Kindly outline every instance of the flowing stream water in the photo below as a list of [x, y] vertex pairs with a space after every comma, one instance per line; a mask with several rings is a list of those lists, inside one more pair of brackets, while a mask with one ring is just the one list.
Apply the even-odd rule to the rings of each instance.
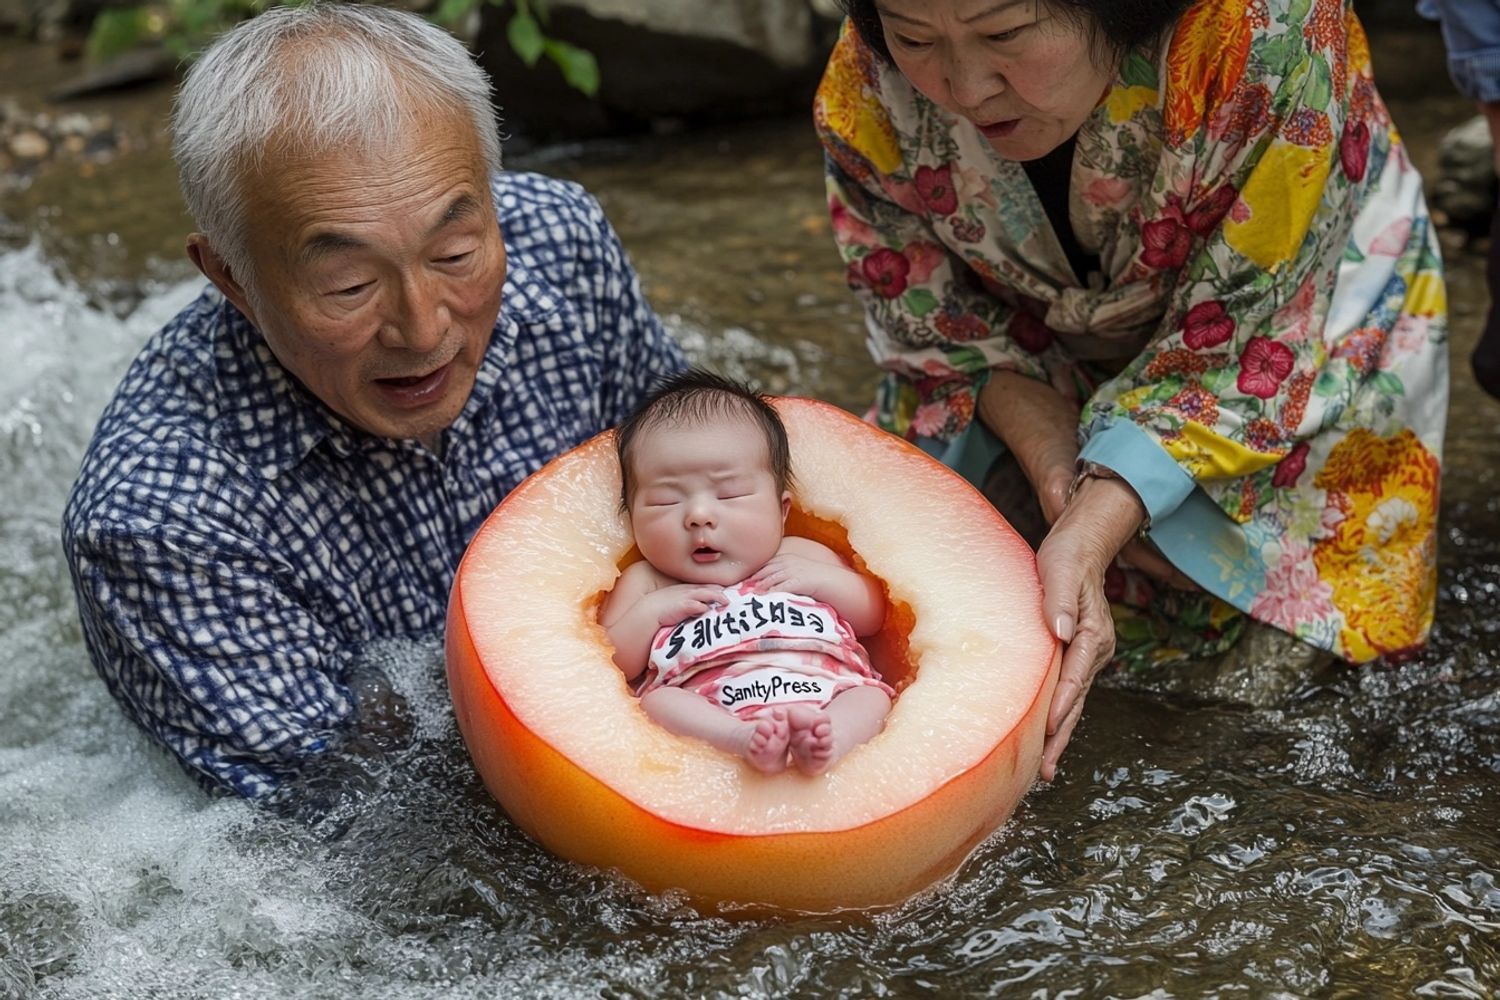
[[[1152, 997], [1492, 997], [1500, 982], [1500, 487], [1500, 406], [1479, 394], [1461, 363], [1486, 306], [1480, 258], [1448, 238], [1456, 365], [1445, 469], [1438, 622], [1430, 648], [1416, 659], [1309, 676], [1270, 709], [1107, 682], [1093, 694], [1058, 781], [1032, 790], [1010, 822], [943, 885], [886, 912], [775, 920], [693, 913], [677, 897], [647, 895], [617, 875], [571, 865], [538, 848], [508, 822], [474, 775], [450, 713], [438, 640], [382, 646], [364, 666], [364, 683], [392, 688], [406, 706], [365, 733], [353, 780], [328, 791], [314, 820], [279, 819], [238, 801], [207, 798], [122, 716], [87, 662], [58, 538], [60, 510], [94, 421], [135, 350], [199, 285], [177, 255], [185, 225], [160, 143], [104, 169], [55, 167], [0, 205], [0, 715], [0, 998], [325, 998], [881, 996]], [[855, 305], [845, 289], [823, 216], [819, 158], [806, 122], [783, 122], [530, 155], [513, 163], [580, 179], [602, 198], [667, 322], [696, 358], [766, 385], [863, 407], [872, 386]], [[1468, 111], [1455, 96], [1428, 96], [1443, 70], [1433, 36], [1376, 38], [1387, 95], [1420, 163], [1431, 167], [1437, 135]], [[156, 128], [165, 97], [116, 99], [123, 119]]]

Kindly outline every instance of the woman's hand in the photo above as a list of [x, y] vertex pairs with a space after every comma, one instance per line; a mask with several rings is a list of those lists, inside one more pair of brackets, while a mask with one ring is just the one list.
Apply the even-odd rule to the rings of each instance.
[[1085, 697], [1097, 673], [1112, 657], [1115, 647], [1115, 632], [1103, 586], [1105, 571], [1120, 549], [1136, 534], [1146, 515], [1143, 505], [1123, 479], [1085, 478], [1037, 552], [1037, 562], [1043, 590], [1043, 614], [1057, 638], [1066, 644], [1060, 675], [1050, 704], [1040, 775], [1045, 781], [1053, 780], [1059, 759], [1081, 715]]
[[1009, 371], [995, 371], [981, 391], [978, 400], [979, 417], [1013, 454], [1037, 496], [1048, 525], [1056, 522], [1066, 504], [1068, 490], [1074, 477], [1079, 449], [1077, 441], [1078, 406], [1065, 398], [1048, 384]]
[[[1076, 439], [1077, 406], [1045, 383], [1012, 372], [996, 371], [979, 394], [978, 411], [981, 419], [1011, 450], [1037, 497], [1047, 524], [1056, 524], [1068, 501], [1068, 493], [1075, 477], [1079, 450]], [[1119, 553], [1125, 562], [1162, 583], [1184, 590], [1201, 589], [1150, 546], [1132, 538]]]

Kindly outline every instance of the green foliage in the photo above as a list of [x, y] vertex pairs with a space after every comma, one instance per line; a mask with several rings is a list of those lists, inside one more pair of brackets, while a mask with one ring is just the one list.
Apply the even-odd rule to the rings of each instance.
[[95, 62], [101, 62], [134, 48], [153, 43], [163, 45], [180, 59], [188, 60], [222, 31], [272, 6], [274, 0], [163, 0], [159, 2], [107, 8], [95, 18], [87, 43], [88, 56]]
[[598, 65], [592, 53], [564, 41], [548, 36], [544, 30], [549, 17], [545, 0], [442, 0], [432, 19], [450, 28], [456, 25], [482, 4], [498, 7], [511, 6], [515, 11], [507, 23], [506, 36], [511, 48], [528, 67], [535, 66], [544, 55], [556, 65], [569, 85], [591, 98], [597, 93], [600, 81]]
[[[131, 49], [150, 44], [162, 44], [181, 60], [190, 61], [219, 34], [273, 6], [297, 6], [307, 0], [162, 0], [107, 8], [95, 18], [87, 43], [88, 56], [95, 62], [102, 62]], [[590, 52], [546, 34], [547, 11], [544, 0], [440, 0], [430, 19], [452, 30], [483, 4], [514, 9], [505, 33], [512, 48], [527, 66], [534, 66], [544, 55], [559, 68], [568, 84], [591, 98], [597, 93], [600, 80], [597, 62]]]
[[100, 12], [93, 23], [87, 43], [87, 55], [96, 62], [105, 60], [134, 46], [138, 39], [149, 32], [149, 18], [142, 8], [110, 8]]

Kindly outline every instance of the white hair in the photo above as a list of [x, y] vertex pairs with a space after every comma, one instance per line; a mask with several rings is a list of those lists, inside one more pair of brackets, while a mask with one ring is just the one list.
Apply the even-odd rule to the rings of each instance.
[[251, 278], [241, 181], [273, 140], [304, 156], [344, 149], [371, 151], [390, 147], [433, 110], [468, 114], [489, 172], [500, 168], [500, 144], [489, 79], [458, 39], [415, 14], [383, 7], [327, 2], [272, 8], [222, 35], [191, 68], [177, 96], [173, 120], [173, 148], [185, 200], [197, 226], [241, 282]]

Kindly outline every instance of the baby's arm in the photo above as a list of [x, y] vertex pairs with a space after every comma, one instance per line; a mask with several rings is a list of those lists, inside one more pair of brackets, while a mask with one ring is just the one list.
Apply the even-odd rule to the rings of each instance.
[[807, 538], [788, 536], [783, 541], [778, 553], [750, 579], [758, 590], [782, 590], [808, 596], [832, 607], [850, 626], [857, 636], [866, 636], [878, 631], [884, 620], [886, 603], [882, 587], [873, 579], [857, 572], [830, 548]]
[[676, 624], [686, 618], [708, 611], [712, 605], [723, 600], [723, 588], [690, 584], [663, 584], [663, 578], [648, 564], [642, 561], [627, 567], [601, 607], [600, 620], [616, 650], [614, 659], [628, 681], [634, 681], [646, 668], [655, 634], [663, 627]]

